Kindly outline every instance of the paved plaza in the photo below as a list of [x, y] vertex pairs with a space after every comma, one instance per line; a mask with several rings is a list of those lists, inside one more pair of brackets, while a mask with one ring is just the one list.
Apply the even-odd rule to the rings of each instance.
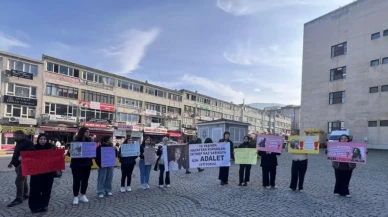
[[[269, 190], [261, 188], [261, 169], [258, 164], [252, 168], [251, 181], [248, 187], [238, 187], [238, 165], [233, 165], [231, 169], [229, 185], [225, 186], [219, 185], [217, 168], [206, 169], [202, 174], [193, 169], [192, 174], [187, 175], [182, 171], [172, 171], [172, 187], [168, 189], [157, 189], [158, 172], [151, 171], [151, 189], [145, 191], [140, 189], [139, 182], [139, 170], [136, 166], [133, 177], [132, 192], [123, 193], [119, 192], [121, 174], [119, 169], [115, 169], [114, 186], [114, 196], [98, 199], [96, 193], [96, 185], [97, 171], [92, 171], [90, 180], [88, 193], [89, 203], [81, 203], [77, 206], [72, 205], [71, 171], [68, 167], [61, 178], [55, 180], [49, 211], [43, 216], [91, 216], [95, 217], [102, 216], [106, 217], [133, 216], [252, 216], [300, 217], [302, 216], [315, 217], [333, 216], [344, 217], [350, 216], [361, 217], [376, 216], [381, 217], [388, 216], [388, 172], [388, 151], [370, 151], [368, 158], [368, 164], [358, 166], [354, 172], [350, 186], [352, 198], [337, 197], [333, 195], [334, 179], [334, 172], [330, 163], [325, 159], [325, 155], [310, 155], [305, 184], [305, 193], [293, 192], [288, 190], [290, 175], [291, 155], [287, 153], [282, 154], [279, 158], [277, 182], [279, 189], [275, 190]], [[14, 179], [16, 175], [11, 171], [0, 172], [0, 216], [32, 216], [26, 203], [10, 209], [5, 206], [14, 199], [15, 193]], [[38, 216], [44, 214], [34, 214]]]

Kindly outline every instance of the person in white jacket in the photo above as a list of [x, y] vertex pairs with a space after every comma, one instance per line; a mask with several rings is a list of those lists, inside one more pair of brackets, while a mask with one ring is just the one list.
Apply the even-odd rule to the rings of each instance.
[[[164, 165], [163, 152], [163, 147], [168, 146], [168, 141], [170, 140], [166, 137], [164, 137], [162, 141], [163, 141], [163, 144], [159, 146], [157, 152], [159, 168], [160, 172], [159, 179], [159, 187], [162, 188], [163, 188], [165, 184], [167, 188], [170, 188], [170, 172], [168, 171], [165, 172], [167, 166], [169, 165]], [[165, 180], [164, 177], [164, 173], [166, 173]]]

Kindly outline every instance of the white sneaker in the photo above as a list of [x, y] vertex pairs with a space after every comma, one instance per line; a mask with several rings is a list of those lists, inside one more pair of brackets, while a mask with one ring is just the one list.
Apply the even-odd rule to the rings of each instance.
[[131, 192], [132, 190], [130, 186], [127, 186], [126, 189], [126, 191]]
[[278, 187], [276, 186], [271, 187], [274, 189], [278, 189]]
[[272, 188], [269, 186], [264, 187], [267, 189], [268, 189]]
[[163, 185], [159, 185], [159, 188], [164, 188], [164, 186]]
[[147, 189], [145, 184], [142, 184], [141, 187], [144, 191], [145, 190]]
[[333, 194], [336, 196], [341, 196], [337, 193]]
[[120, 190], [120, 192], [124, 193], [126, 191], [125, 187], [121, 187]]
[[81, 202], [88, 203], [89, 201], [85, 195], [82, 195], [79, 199]]
[[166, 185], [167, 189], [168, 188], [172, 187], [170, 185]]
[[74, 197], [73, 200], [73, 205], [78, 205], [79, 203], [79, 198], [78, 197]]
[[108, 192], [107, 194], [108, 196], [112, 196], [114, 194], [112, 192]]
[[99, 194], [98, 197], [100, 198], [104, 198], [104, 195], [103, 194]]
[[344, 197], [351, 198], [351, 195], [349, 194]]
[[149, 189], [150, 189], [150, 188], [149, 184], [146, 184], [146, 188]]

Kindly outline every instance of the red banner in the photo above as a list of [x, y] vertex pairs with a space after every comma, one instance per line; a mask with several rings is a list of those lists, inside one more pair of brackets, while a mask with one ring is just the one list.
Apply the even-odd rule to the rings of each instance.
[[111, 104], [97, 102], [91, 101], [87, 102], [89, 101], [78, 100], [78, 104], [82, 107], [86, 107], [87, 108], [101, 110], [114, 112], [115, 110], [115, 105]]
[[21, 160], [22, 172], [23, 176], [33, 175], [64, 170], [65, 170], [65, 162], [64, 157], [65, 149], [52, 149], [50, 150], [25, 151], [21, 151], [22, 162]]

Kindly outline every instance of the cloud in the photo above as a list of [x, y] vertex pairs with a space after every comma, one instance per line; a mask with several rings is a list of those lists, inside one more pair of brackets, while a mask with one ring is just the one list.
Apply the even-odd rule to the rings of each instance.
[[140, 62], [144, 57], [146, 53], [148, 46], [152, 44], [158, 36], [161, 31], [157, 28], [150, 28], [152, 29], [142, 31], [137, 29], [131, 29], [129, 30], [119, 37], [119, 41], [114, 45], [108, 48], [100, 49], [99, 52], [103, 53], [106, 57], [110, 57], [115, 58], [119, 65], [120, 65], [118, 70], [120, 74], [125, 74], [130, 73], [136, 69], [140, 68]]
[[284, 7], [294, 5], [306, 4], [310, 1], [306, 0], [217, 0], [217, 7], [218, 7], [222, 10], [235, 16], [241, 16], [253, 14], [262, 12], [281, 7]]
[[7, 35], [0, 31], [0, 50], [7, 51], [9, 51], [11, 48], [16, 47], [28, 48], [31, 46], [13, 37]]
[[255, 87], [254, 92], [260, 92], [262, 90], [258, 88], [256, 88]]

